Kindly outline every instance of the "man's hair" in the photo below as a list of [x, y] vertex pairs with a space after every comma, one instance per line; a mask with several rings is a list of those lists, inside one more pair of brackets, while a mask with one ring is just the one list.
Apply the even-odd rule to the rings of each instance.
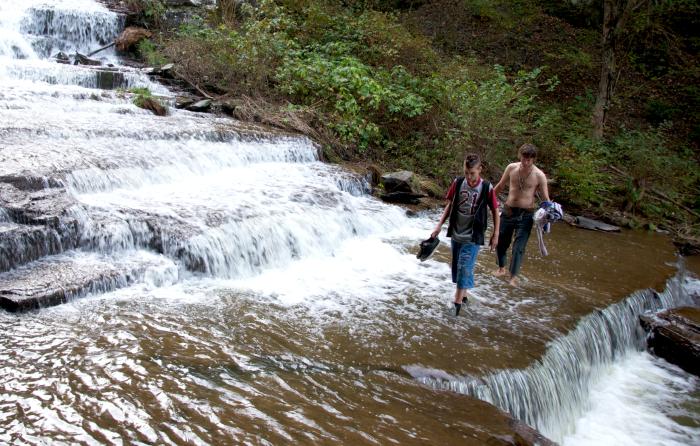
[[537, 156], [537, 148], [534, 144], [528, 143], [524, 143], [518, 150], [518, 154], [523, 157], [528, 158], [536, 158]]
[[465, 156], [464, 163], [467, 169], [471, 169], [481, 164], [481, 158], [478, 154], [472, 153], [467, 153]]

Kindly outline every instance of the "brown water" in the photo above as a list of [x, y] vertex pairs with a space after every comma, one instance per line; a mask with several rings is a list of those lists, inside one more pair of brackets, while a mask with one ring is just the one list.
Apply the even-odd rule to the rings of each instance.
[[[22, 315], [0, 314], [3, 336], [0, 342], [0, 442], [15, 444], [59, 443], [248, 444], [480, 444], [510, 431], [506, 421], [492, 406], [466, 396], [428, 388], [411, 379], [403, 367], [419, 366], [458, 376], [477, 376], [493, 369], [525, 367], [542, 355], [546, 342], [570, 330], [582, 316], [620, 300], [633, 290], [645, 287], [661, 288], [676, 269], [672, 246], [665, 237], [637, 232], [610, 234], [582, 231], [559, 224], [547, 240], [551, 255], [542, 260], [531, 242], [523, 271], [526, 282], [516, 289], [489, 275], [494, 259], [487, 251], [481, 254], [477, 268], [477, 295], [465, 315], [455, 318], [448, 314], [450, 294], [427, 296], [411, 288], [387, 301], [367, 303], [340, 299], [340, 308], [316, 312], [306, 304], [287, 306], [274, 304], [274, 298], [229, 290], [221, 283], [204, 287], [196, 281], [178, 288], [139, 292], [133, 289], [80, 300], [65, 306]], [[190, 297], [204, 291], [206, 297]], [[445, 258], [444, 246], [437, 257]]]

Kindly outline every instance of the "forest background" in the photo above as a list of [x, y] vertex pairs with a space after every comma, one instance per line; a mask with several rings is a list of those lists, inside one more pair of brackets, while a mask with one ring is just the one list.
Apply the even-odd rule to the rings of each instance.
[[530, 141], [540, 148], [538, 164], [551, 179], [551, 195], [568, 210], [631, 227], [666, 230], [697, 249], [700, 232], [700, 67], [697, 60], [700, 43], [700, 3], [694, 0], [264, 0], [252, 2], [218, 0], [215, 8], [190, 17], [175, 28], [166, 21], [167, 0], [126, 0], [134, 23], [154, 31], [152, 37], [139, 43], [138, 54], [151, 67], [174, 62], [176, 76], [200, 93], [229, 103], [233, 116], [307, 134], [321, 145], [325, 161], [371, 164], [381, 171], [405, 169], [415, 171], [438, 197], [452, 178], [459, 173], [465, 151], [480, 152], [486, 161], [485, 176], [496, 182], [507, 164], [516, 160], [517, 146]]

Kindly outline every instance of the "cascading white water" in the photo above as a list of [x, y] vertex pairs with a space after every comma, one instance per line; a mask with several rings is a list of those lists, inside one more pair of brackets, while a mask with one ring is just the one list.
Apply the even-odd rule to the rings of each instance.
[[[230, 120], [172, 109], [167, 117], [158, 117], [132, 104], [128, 93], [95, 89], [104, 71], [50, 61], [51, 52], [20, 53], [14, 50], [5, 52], [0, 77], [5, 83], [0, 95], [5, 110], [0, 116], [0, 130], [4, 140], [3, 159], [0, 175], [38, 177], [44, 185], [60, 185], [76, 203], [64, 210], [63, 217], [73, 235], [50, 233], [35, 235], [32, 243], [45, 247], [26, 253], [19, 236], [12, 239], [11, 258], [4, 266], [4, 270], [29, 260], [75, 247], [118, 255], [122, 251], [154, 249], [177, 263], [182, 270], [218, 277], [239, 278], [260, 273], [263, 268], [280, 266], [315, 253], [332, 252], [344, 239], [388, 230], [407, 220], [399, 209], [375, 205], [366, 197], [367, 181], [318, 161], [317, 148], [307, 138], [276, 135], [260, 129], [241, 127]], [[2, 3], [6, 16], [2, 23], [10, 38], [2, 45], [15, 48], [41, 40], [65, 43], [58, 50], [87, 52], [115, 37], [123, 19], [92, 2], [75, 0], [49, 3], [37, 1], [18, 6]], [[168, 102], [173, 94], [138, 71], [118, 71], [125, 86], [145, 86]]]
[[[54, 56], [57, 52], [87, 54], [104, 46], [115, 39], [123, 25], [123, 18], [111, 12], [92, 0], [65, 0], [48, 2], [44, 0], [25, 0], [21, 1], [0, 1], [0, 57], [23, 59], [43, 59]], [[101, 58], [114, 58], [114, 50], [109, 50], [100, 54]]]
[[[420, 381], [432, 386], [471, 395], [494, 404], [537, 429], [556, 441], [560, 442], [573, 433], [578, 419], [582, 417], [590, 406], [591, 389], [600, 382], [612, 364], [624, 360], [631, 354], [643, 351], [645, 344], [645, 335], [639, 322], [639, 315], [690, 304], [689, 292], [697, 292], [698, 282], [685, 284], [682, 275], [670, 280], [665, 292], [659, 293], [649, 290], [637, 292], [623, 301], [583, 318], [572, 332], [552, 342], [543, 358], [524, 370], [505, 370], [475, 379], [458, 379], [427, 376], [422, 370], [412, 371]], [[687, 434], [691, 438], [695, 434], [692, 430]]]

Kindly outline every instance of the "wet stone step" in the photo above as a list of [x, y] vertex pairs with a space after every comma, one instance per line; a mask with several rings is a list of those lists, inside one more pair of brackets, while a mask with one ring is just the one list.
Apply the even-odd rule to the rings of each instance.
[[118, 258], [92, 253], [75, 252], [43, 259], [23, 266], [17, 269], [0, 274], [0, 307], [12, 312], [22, 312], [60, 304], [92, 293], [101, 294], [147, 280], [153, 284], [172, 283], [177, 280], [177, 268], [172, 262], [161, 256], [142, 251], [135, 251], [128, 254], [120, 253]]
[[36, 226], [16, 224], [11, 222], [0, 222], [0, 273], [46, 256], [61, 253], [66, 248], [74, 248], [76, 238], [63, 236], [55, 229], [44, 226]]

